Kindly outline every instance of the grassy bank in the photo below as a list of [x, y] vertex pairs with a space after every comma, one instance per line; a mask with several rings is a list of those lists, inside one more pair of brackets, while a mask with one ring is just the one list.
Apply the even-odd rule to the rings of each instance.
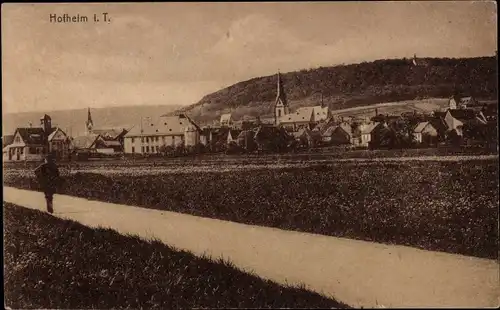
[[63, 308], [70, 309], [93, 308], [107, 309], [114, 308], [147, 308], [168, 309], [191, 308], [318, 308], [347, 307], [342, 304], [302, 288], [285, 287], [237, 270], [229, 263], [222, 261], [215, 262], [204, 258], [198, 258], [187, 252], [174, 250], [157, 241], [148, 242], [133, 236], [123, 236], [109, 229], [92, 229], [72, 221], [59, 219], [44, 213], [4, 203], [5, 243], [5, 269], [4, 281], [6, 306], [17, 309], [39, 308]]
[[[478, 161], [461, 162], [345, 163], [302, 168], [268, 169], [223, 173], [214, 172], [148, 175], [147, 170], [140, 174], [111, 175], [90, 173], [69, 174], [61, 193], [85, 198], [177, 212], [238, 222], [384, 243], [406, 245], [432, 250], [489, 258], [497, 258], [498, 221], [498, 160]], [[38, 190], [38, 185], [30, 174], [13, 173], [5, 175], [4, 184], [21, 188]]]

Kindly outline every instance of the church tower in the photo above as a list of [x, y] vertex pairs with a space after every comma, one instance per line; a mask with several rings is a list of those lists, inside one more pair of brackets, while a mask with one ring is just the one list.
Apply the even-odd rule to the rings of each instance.
[[289, 108], [288, 104], [281, 79], [281, 76], [279, 71], [278, 70], [277, 91], [277, 95], [275, 103], [275, 116], [274, 114], [275, 121], [275, 125], [278, 125], [280, 122], [280, 118], [285, 115], [289, 114]]
[[85, 124], [85, 131], [86, 135], [90, 134], [92, 131], [93, 127], [93, 123], [91, 115], [90, 108], [88, 108], [88, 118]]

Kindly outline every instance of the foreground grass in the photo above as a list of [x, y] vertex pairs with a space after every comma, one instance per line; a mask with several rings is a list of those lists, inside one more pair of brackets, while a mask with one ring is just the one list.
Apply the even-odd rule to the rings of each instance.
[[205, 258], [198, 258], [188, 252], [174, 250], [157, 241], [148, 242], [133, 236], [123, 236], [109, 229], [92, 229], [72, 221], [59, 219], [41, 212], [4, 203], [5, 243], [5, 298], [7, 306], [15, 309], [38, 308], [63, 308], [70, 309], [93, 308], [107, 309], [112, 308], [150, 308], [167, 309], [190, 308], [326, 308], [347, 308], [342, 304], [302, 288], [285, 287], [235, 269], [230, 263], [222, 261], [215, 262]]
[[[138, 174], [106, 175], [106, 168], [102, 167], [102, 174], [80, 173], [69, 175], [60, 193], [109, 202], [140, 206], [250, 224], [393, 244], [407, 245], [425, 249], [496, 259], [498, 254], [498, 160], [476, 160], [463, 162], [401, 162], [343, 163], [302, 168], [290, 168], [223, 173], [218, 172], [148, 175], [147, 169]], [[38, 185], [30, 173], [14, 173], [5, 175], [4, 183], [10, 186], [38, 190]]]

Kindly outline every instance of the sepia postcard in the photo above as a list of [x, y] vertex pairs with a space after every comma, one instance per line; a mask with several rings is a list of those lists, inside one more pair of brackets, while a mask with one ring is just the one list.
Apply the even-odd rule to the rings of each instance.
[[4, 307], [10, 309], [101, 309], [420, 308], [495, 308], [500, 305], [499, 208], [497, 4], [493, 1], [451, 1], [281, 2], [5, 3], [1, 4], [4, 269]]

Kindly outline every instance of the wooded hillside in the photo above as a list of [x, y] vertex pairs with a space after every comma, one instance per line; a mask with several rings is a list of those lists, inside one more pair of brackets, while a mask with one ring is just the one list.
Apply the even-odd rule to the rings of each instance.
[[[494, 99], [497, 95], [497, 56], [460, 59], [438, 58], [418, 58], [416, 67], [411, 59], [378, 60], [373, 62], [319, 68], [286, 73], [282, 73], [282, 79], [292, 110], [302, 106], [320, 103], [322, 92], [324, 103], [336, 110], [385, 102], [416, 99], [414, 98], [448, 97], [454, 94], [466, 96], [471, 95], [483, 99]], [[181, 109], [200, 122], [208, 122], [219, 118], [220, 114], [232, 112], [235, 117], [271, 115], [276, 94], [276, 74], [244, 81], [205, 96], [198, 103]]]

